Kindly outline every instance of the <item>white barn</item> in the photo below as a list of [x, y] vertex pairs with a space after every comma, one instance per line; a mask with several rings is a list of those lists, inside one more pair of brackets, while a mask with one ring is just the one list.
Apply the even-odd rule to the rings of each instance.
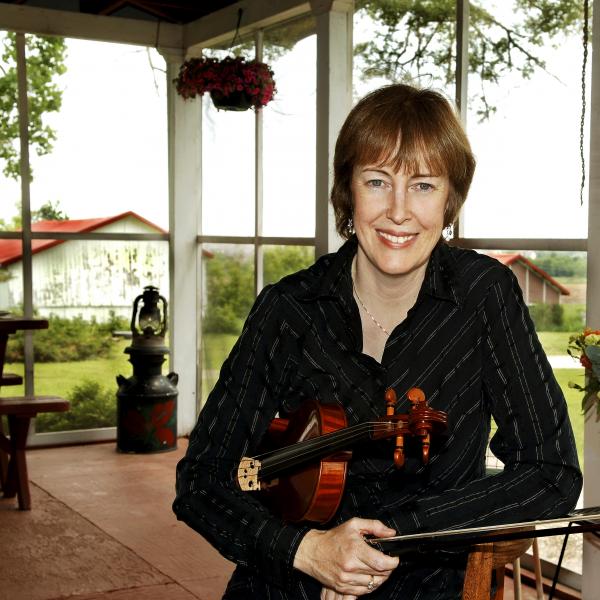
[[[169, 289], [168, 266], [168, 242], [136, 240], [129, 241], [93, 240], [38, 239], [32, 242], [32, 256], [33, 306], [40, 316], [55, 315], [68, 318], [80, 316], [89, 321], [93, 317], [100, 321], [107, 319], [111, 311], [122, 317], [130, 317], [133, 301], [146, 285], [155, 285], [166, 297]], [[112, 217], [59, 221], [41, 221], [32, 224], [32, 231], [80, 233], [166, 233], [163, 229], [133, 212], [129, 211]], [[0, 309], [9, 309], [20, 307], [23, 301], [22, 255], [20, 239], [2, 239], [0, 243], [0, 267], [9, 278], [0, 282]]]

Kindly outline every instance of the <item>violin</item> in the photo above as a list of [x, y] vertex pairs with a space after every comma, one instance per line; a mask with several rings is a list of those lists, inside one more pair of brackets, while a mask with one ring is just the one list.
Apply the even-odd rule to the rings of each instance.
[[428, 464], [431, 436], [443, 433], [447, 428], [447, 413], [429, 407], [421, 388], [412, 388], [406, 393], [411, 405], [408, 413], [394, 414], [397, 397], [393, 389], [389, 388], [385, 391], [386, 415], [373, 420], [348, 427], [344, 408], [338, 404], [325, 405], [313, 400], [307, 401], [288, 419], [273, 419], [268, 431], [266, 445], [270, 450], [254, 457], [242, 457], [237, 472], [238, 484], [243, 491], [260, 492], [262, 501], [287, 522], [309, 521], [324, 524], [334, 516], [341, 502], [345, 485], [348, 463], [352, 456], [351, 447], [359, 442], [395, 438], [393, 460], [397, 469], [404, 465], [404, 440], [408, 435], [420, 439], [422, 462]]

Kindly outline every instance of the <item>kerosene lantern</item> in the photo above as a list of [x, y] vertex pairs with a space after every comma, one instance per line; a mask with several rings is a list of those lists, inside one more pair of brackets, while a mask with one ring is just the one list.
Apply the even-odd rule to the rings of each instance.
[[119, 388], [117, 394], [117, 450], [121, 452], [136, 453], [149, 453], [175, 449], [177, 437], [177, 387], [178, 375], [172, 372], [165, 376], [162, 375], [162, 365], [169, 351], [165, 344], [165, 336], [167, 329], [167, 302], [155, 286], [145, 286], [143, 293], [134, 300], [131, 322], [132, 344], [123, 351], [130, 355], [129, 361], [133, 366], [133, 375], [127, 379], [121, 375], [116, 377]]

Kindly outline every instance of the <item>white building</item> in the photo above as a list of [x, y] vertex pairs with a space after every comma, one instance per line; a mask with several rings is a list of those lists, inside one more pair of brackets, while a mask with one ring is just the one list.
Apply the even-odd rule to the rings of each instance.
[[[32, 244], [33, 307], [40, 316], [54, 315], [71, 318], [79, 315], [88, 321], [93, 317], [100, 321], [108, 318], [110, 311], [127, 318], [131, 315], [133, 301], [146, 285], [155, 285], [166, 297], [169, 289], [168, 266], [168, 244], [138, 240], [103, 240], [35, 239]], [[127, 233], [131, 234], [166, 233], [161, 228], [133, 212], [129, 211], [111, 217], [60, 221], [42, 221], [31, 224], [34, 232], [86, 233]], [[0, 282], [0, 309], [20, 307], [23, 302], [22, 241], [14, 239], [1, 239], [0, 244], [0, 266], [8, 275], [8, 280]]]

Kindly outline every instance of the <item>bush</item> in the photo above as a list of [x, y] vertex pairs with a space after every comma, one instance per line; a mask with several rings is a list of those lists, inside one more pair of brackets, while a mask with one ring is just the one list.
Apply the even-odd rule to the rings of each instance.
[[[112, 314], [110, 320], [104, 323], [99, 323], [94, 320], [86, 321], [79, 317], [68, 319], [52, 315], [48, 318], [49, 329], [37, 331], [34, 338], [34, 361], [39, 362], [62, 362], [79, 361], [91, 358], [109, 357], [113, 346], [112, 331], [129, 327], [126, 321]], [[7, 348], [6, 361], [10, 363], [23, 362], [24, 358], [23, 331], [12, 336]]]
[[53, 432], [116, 426], [116, 392], [103, 387], [97, 381], [86, 379], [81, 384], [74, 386], [67, 396], [71, 404], [70, 411], [63, 413], [48, 413], [40, 414], [36, 420], [36, 432]]
[[528, 307], [537, 331], [565, 331], [569, 332], [576, 331], [584, 327], [585, 323], [585, 306], [574, 304], [563, 305], [555, 304], [534, 304]]
[[561, 331], [563, 326], [564, 310], [562, 305], [556, 304], [534, 304], [528, 307], [530, 314], [537, 331]]

